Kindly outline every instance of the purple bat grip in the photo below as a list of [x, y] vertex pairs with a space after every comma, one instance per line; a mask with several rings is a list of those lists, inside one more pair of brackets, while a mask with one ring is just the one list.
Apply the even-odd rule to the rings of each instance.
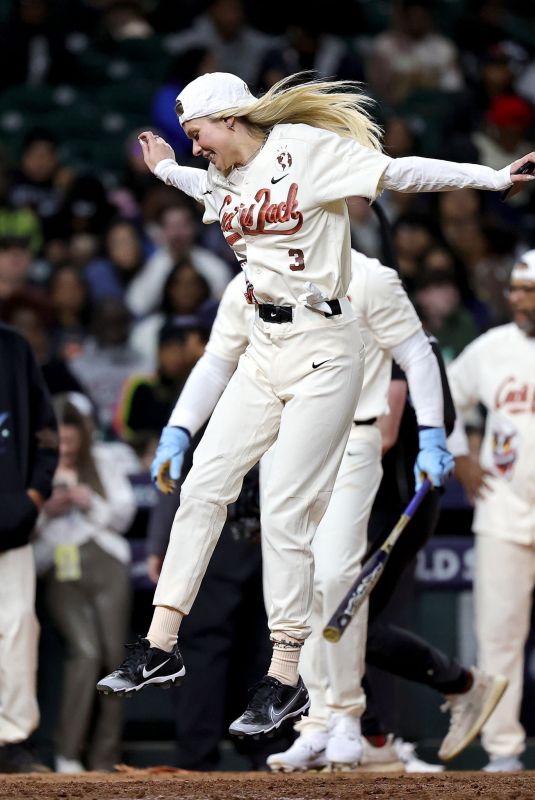
[[426, 478], [423, 482], [421, 486], [408, 505], [404, 511], [404, 515], [410, 518], [413, 516], [423, 499], [429, 490], [432, 486], [430, 481]]

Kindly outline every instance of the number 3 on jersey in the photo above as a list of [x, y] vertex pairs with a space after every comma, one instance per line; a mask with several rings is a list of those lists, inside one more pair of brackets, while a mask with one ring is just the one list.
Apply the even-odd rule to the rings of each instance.
[[301, 271], [305, 269], [304, 256], [304, 252], [300, 249], [288, 249], [288, 256], [294, 259], [294, 263], [290, 263], [290, 271]]

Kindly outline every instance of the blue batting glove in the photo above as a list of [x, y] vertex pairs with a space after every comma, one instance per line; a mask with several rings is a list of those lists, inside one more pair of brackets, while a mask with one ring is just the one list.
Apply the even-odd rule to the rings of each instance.
[[445, 429], [441, 428], [435, 428], [419, 429], [419, 450], [414, 469], [416, 485], [416, 491], [420, 488], [425, 477], [431, 481], [434, 487], [441, 487], [448, 476], [454, 471], [454, 458], [447, 448]]
[[183, 428], [171, 426], [165, 426], [162, 431], [160, 439], [151, 467], [151, 479], [163, 493], [170, 493], [174, 488], [175, 483], [180, 477], [185, 453], [189, 447], [191, 439], [190, 433]]

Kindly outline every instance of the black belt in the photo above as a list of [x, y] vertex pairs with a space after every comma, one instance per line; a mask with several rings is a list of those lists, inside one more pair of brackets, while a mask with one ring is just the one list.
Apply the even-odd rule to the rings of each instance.
[[378, 419], [375, 417], [364, 420], [355, 420], [354, 419], [353, 424], [357, 426], [366, 425], [374, 425], [377, 420]]
[[[282, 306], [270, 304], [258, 304], [259, 317], [265, 322], [280, 323], [293, 322], [293, 306]], [[327, 317], [340, 315], [342, 312], [339, 300], [338, 299], [325, 301], [331, 310], [331, 314], [323, 314]]]

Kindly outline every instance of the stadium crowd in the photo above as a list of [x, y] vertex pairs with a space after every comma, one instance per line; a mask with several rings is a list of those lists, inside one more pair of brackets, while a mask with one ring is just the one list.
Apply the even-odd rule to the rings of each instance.
[[[398, 0], [383, 3], [343, 0], [334, 19], [306, 4], [258, 3], [235, 0], [11, 0], [1, 0], [0, 11], [0, 320], [26, 338], [51, 396], [59, 426], [60, 457], [53, 488], [34, 532], [34, 548], [45, 613], [65, 642], [63, 682], [53, 765], [57, 771], [110, 770], [121, 760], [121, 711], [118, 699], [99, 699], [99, 715], [94, 722], [94, 685], [99, 674], [122, 658], [113, 647], [144, 626], [131, 614], [130, 539], [146, 540], [147, 581], [157, 579], [177, 498], [159, 498], [151, 491], [149, 469], [160, 435], [190, 372], [203, 353], [223, 291], [240, 268], [217, 226], [202, 227], [200, 209], [182, 193], [158, 181], [146, 168], [137, 135], [149, 128], [172, 144], [180, 164], [199, 166], [175, 115], [175, 97], [186, 83], [209, 70], [239, 74], [258, 95], [283, 77], [302, 70], [324, 77], [363, 81], [377, 103], [371, 112], [384, 129], [384, 151], [392, 156], [419, 155], [502, 168], [534, 148], [535, 34], [529, 4], [500, 0]], [[535, 245], [535, 194], [530, 186], [505, 204], [497, 194], [467, 189], [433, 195], [384, 192], [376, 202], [385, 216], [359, 196], [348, 201], [354, 248], [397, 269], [428, 333], [434, 335], [447, 365], [480, 335], [511, 320], [507, 294], [512, 266]], [[243, 702], [235, 679], [246, 632], [255, 629], [256, 668], [261, 676], [269, 651], [262, 601], [255, 476], [250, 477], [226, 528], [206, 580], [213, 593], [219, 587], [219, 642], [209, 596], [202, 595], [180, 638], [193, 672], [204, 668], [199, 640], [212, 652], [212, 678], [205, 672], [177, 702], [177, 765], [189, 768], [216, 768], [224, 723]], [[25, 771], [40, 765], [26, 746], [37, 723], [35, 709], [13, 740], [0, 725], [0, 771]], [[292, 742], [284, 732], [275, 743], [237, 743], [255, 768], [263, 768], [267, 754]], [[477, 455], [485, 420], [478, 409], [467, 416], [470, 450]], [[225, 684], [207, 732], [199, 727], [204, 705]], [[133, 518], [145, 490], [149, 512], [136, 527]]]

